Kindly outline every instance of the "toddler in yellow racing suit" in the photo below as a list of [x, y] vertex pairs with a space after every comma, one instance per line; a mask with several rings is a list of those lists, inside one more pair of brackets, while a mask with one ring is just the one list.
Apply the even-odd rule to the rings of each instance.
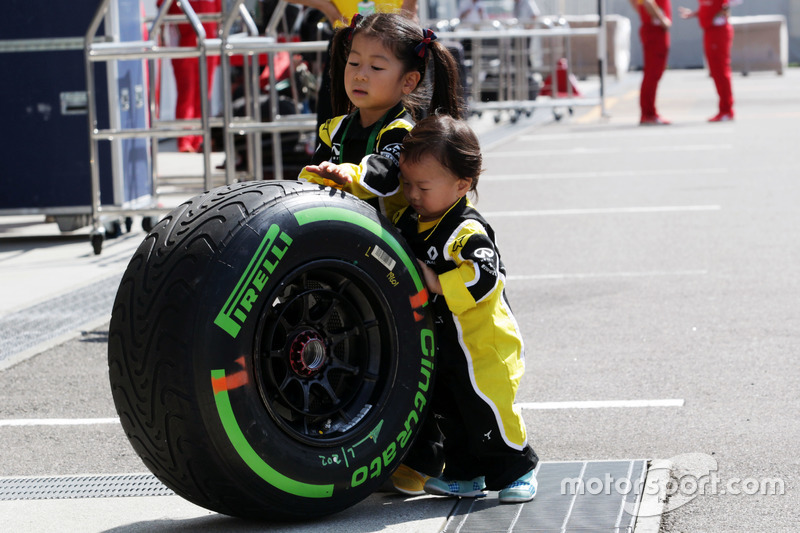
[[[478, 140], [466, 123], [447, 116], [433, 115], [419, 122], [405, 138], [400, 156], [400, 172], [404, 195], [409, 205], [396, 214], [393, 221], [418, 258], [432, 299], [436, 325], [436, 379], [425, 431], [430, 436], [430, 424], [434, 424], [442, 434], [443, 475], [426, 479], [424, 492], [455, 497], [480, 497], [486, 495], [485, 489], [498, 490], [500, 503], [516, 503], [532, 500], [536, 491], [535, 467], [539, 459], [528, 443], [524, 419], [513, 403], [525, 367], [522, 337], [505, 295], [505, 270], [491, 228], [465, 196], [476, 187], [482, 161]], [[419, 438], [400, 468], [415, 468], [429, 475], [438, 474], [429, 461], [425, 466], [419, 459], [437, 454], [425, 449], [431, 441]]]

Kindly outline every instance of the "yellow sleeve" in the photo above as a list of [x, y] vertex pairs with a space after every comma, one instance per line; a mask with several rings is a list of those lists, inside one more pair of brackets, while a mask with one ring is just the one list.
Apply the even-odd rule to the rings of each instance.
[[347, 167], [352, 180], [352, 181], [343, 188], [345, 190], [361, 199], [369, 199], [377, 196], [376, 193], [366, 188], [363, 183], [363, 177], [365, 173], [363, 159], [362, 163], [358, 165], [350, 163], [346, 163], [341, 166]]
[[298, 179], [299, 180], [339, 189], [349, 193], [363, 200], [371, 199], [377, 196], [374, 192], [364, 187], [359, 179], [360, 165], [346, 163], [338, 166], [344, 167], [348, 172], [352, 181], [344, 185], [341, 185], [334, 181], [308, 170], [304, 167], [299, 174]]
[[298, 181], [306, 181], [310, 183], [318, 184], [339, 189], [344, 189], [344, 187], [333, 181], [329, 179], [323, 177], [313, 172], [309, 171], [304, 167], [298, 176]]
[[480, 223], [472, 220], [462, 225], [454, 236], [446, 243], [446, 251], [450, 258], [455, 263], [456, 268], [440, 275], [439, 280], [442, 286], [442, 291], [449, 309], [457, 316], [473, 308], [497, 288], [497, 266], [495, 254], [475, 253], [488, 249], [494, 249], [493, 244]]
[[439, 276], [439, 280], [442, 287], [442, 291], [448, 307], [454, 314], [459, 315], [470, 309], [476, 307], [476, 302], [469, 290], [467, 288], [467, 283], [471, 281], [474, 277], [474, 268], [470, 265], [463, 262], [460, 266]]
[[340, 189], [352, 194], [361, 199], [369, 199], [377, 196], [372, 192], [363, 187], [358, 178], [359, 166], [349, 163], [338, 165], [345, 168], [353, 181], [345, 185], [341, 185], [332, 180], [328, 179], [308, 170], [304, 167], [301, 171], [298, 178], [300, 180]]
[[[325, 161], [330, 157], [330, 152], [333, 134], [338, 128], [345, 116], [339, 116], [329, 120], [320, 125], [318, 132], [319, 144], [316, 152], [314, 158], [315, 163]], [[298, 176], [297, 180], [318, 184], [340, 189], [344, 187], [333, 181], [308, 170], [304, 167]], [[351, 179], [355, 178], [355, 171], [350, 173]], [[354, 167], [353, 165], [345, 165], [347, 166]]]

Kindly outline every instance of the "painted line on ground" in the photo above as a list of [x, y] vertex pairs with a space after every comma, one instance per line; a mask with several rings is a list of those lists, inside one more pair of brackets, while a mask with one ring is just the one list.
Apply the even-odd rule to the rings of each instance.
[[88, 425], [119, 424], [121, 420], [117, 417], [112, 418], [94, 418], [72, 419], [57, 418], [49, 419], [12, 419], [0, 420], [0, 427], [20, 427], [43, 426], [65, 426]]
[[684, 399], [654, 399], [652, 400], [616, 400], [594, 401], [571, 401], [549, 402], [532, 402], [520, 403], [514, 404], [519, 408], [525, 410], [547, 410], [572, 409], [624, 408], [668, 407], [684, 407]]
[[[602, 408], [660, 407], [682, 407], [685, 401], [681, 399], [659, 399], [655, 400], [621, 400], [599, 401], [572, 401], [550, 402], [531, 402], [514, 404], [521, 409], [530, 410], [577, 409]], [[10, 419], [0, 420], [0, 427], [64, 426], [120, 424], [120, 420], [117, 416], [112, 418], [93, 418], [71, 419], [60, 418], [44, 419]]]
[[[642, 128], [632, 127], [622, 130], [600, 130], [594, 129], [587, 131], [571, 131], [567, 133], [550, 133], [521, 135], [514, 141], [526, 142], [549, 141], [573, 141], [578, 139], [601, 140], [610, 138], [629, 137], [634, 136], [638, 139], [649, 137], [676, 135], [683, 137], [687, 135], [702, 135], [708, 137], [708, 128], [695, 128], [686, 125], [681, 127], [671, 128], [647, 127]], [[730, 134], [736, 130], [732, 124], [727, 126], [714, 127], [714, 135], [721, 134]]]
[[723, 175], [729, 173], [731, 169], [719, 167], [721, 168], [694, 169], [689, 173], [680, 169], [658, 169], [638, 171], [593, 171], [571, 172], [538, 173], [512, 174], [494, 174], [489, 171], [481, 176], [482, 180], [487, 179], [493, 182], [498, 181], [554, 180], [567, 179], [591, 179], [663, 177], [667, 176], [682, 177], [688, 176], [692, 178], [702, 175]]
[[[630, 101], [638, 97], [639, 89], [631, 89], [626, 93], [618, 97], [608, 96], [605, 99], [604, 106], [597, 106], [590, 109], [586, 112], [575, 117], [571, 122], [578, 124], [587, 124], [600, 121], [611, 116], [611, 110], [620, 102]], [[603, 116], [604, 111], [606, 116]]]
[[527, 275], [515, 275], [507, 276], [507, 281], [523, 281], [532, 280], [539, 281], [556, 280], [579, 279], [595, 279], [625, 277], [647, 277], [670, 276], [684, 276], [705, 275], [709, 272], [706, 270], [680, 270], [678, 271], [642, 271], [612, 272], [582, 273], [569, 273], [549, 274]]
[[519, 211], [486, 212], [482, 214], [487, 218], [511, 217], [544, 216], [583, 215], [608, 214], [632, 214], [655, 213], [718, 211], [723, 208], [719, 205], [688, 205], [684, 206], [652, 206], [630, 207], [597, 208], [541, 210]]
[[536, 157], [594, 155], [605, 154], [620, 154], [666, 152], [672, 153], [677, 152], [684, 153], [689, 152], [733, 150], [733, 144], [695, 144], [691, 145], [673, 145], [643, 146], [635, 147], [625, 146], [594, 148], [577, 147], [573, 148], [538, 150], [488, 152], [484, 154], [484, 158], [529, 158]]

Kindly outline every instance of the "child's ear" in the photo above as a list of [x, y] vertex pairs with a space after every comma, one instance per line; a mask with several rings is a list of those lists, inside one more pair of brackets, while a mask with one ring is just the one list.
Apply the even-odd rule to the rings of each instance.
[[408, 95], [416, 88], [419, 83], [421, 79], [421, 75], [418, 71], [413, 71], [405, 74], [402, 81], [402, 90], [404, 95]]
[[467, 178], [462, 178], [458, 179], [457, 189], [459, 194], [459, 196], [463, 196], [467, 194], [471, 188], [473, 179], [471, 177]]

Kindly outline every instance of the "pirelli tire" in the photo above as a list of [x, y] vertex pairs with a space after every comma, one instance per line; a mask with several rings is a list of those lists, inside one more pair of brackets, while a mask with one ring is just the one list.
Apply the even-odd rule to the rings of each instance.
[[163, 483], [185, 499], [220, 513], [249, 518], [281, 520], [318, 517], [343, 510], [373, 493], [397, 467], [413, 441], [432, 391], [433, 329], [422, 281], [411, 252], [397, 232], [366, 203], [335, 190], [294, 182], [248, 182], [214, 189], [181, 205], [154, 226], [131, 259], [116, 295], [109, 331], [109, 369], [112, 395], [126, 435], [143, 462]]

